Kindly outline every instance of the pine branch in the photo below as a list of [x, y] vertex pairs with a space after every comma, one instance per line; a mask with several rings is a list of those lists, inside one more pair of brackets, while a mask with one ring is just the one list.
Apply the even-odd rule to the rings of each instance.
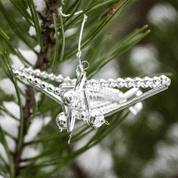
[[[46, 2], [46, 6], [45, 17], [42, 17], [41, 13], [40, 16], [43, 22], [41, 29], [42, 29], [42, 40], [44, 48], [44, 51], [41, 50], [39, 53], [35, 53], [38, 55], [37, 61], [34, 68], [37, 68], [41, 70], [41, 71], [45, 70], [48, 66], [49, 60], [48, 61], [48, 56], [49, 52], [54, 44], [52, 41], [54, 37], [55, 32], [53, 28], [50, 28], [50, 27], [53, 23], [52, 13], [55, 13], [57, 17], [58, 15], [57, 7], [59, 7], [61, 3], [61, 1], [59, 0], [50, 0]], [[16, 147], [15, 153], [13, 153], [13, 159], [15, 167], [15, 175], [17, 178], [20, 174], [20, 170], [23, 169], [20, 167], [21, 157], [23, 150], [27, 145], [24, 142], [24, 137], [27, 135], [28, 131], [29, 126], [30, 128], [31, 114], [32, 116], [31, 110], [33, 106], [34, 101], [33, 88], [28, 85], [27, 84], [26, 96], [27, 94], [28, 98], [23, 109], [23, 133], [22, 144], [19, 150]], [[23, 170], [25, 167], [24, 165]]]
[[[81, 0], [72, 5], [69, 3], [69, 11], [73, 9], [72, 13], [74, 14], [76, 10], [82, 6], [83, 11], [84, 12], [76, 16], [70, 16], [63, 21], [62, 17], [59, 18], [57, 9], [61, 4], [61, 0], [46, 0], [46, 8], [44, 14], [34, 12], [31, 19], [35, 21], [34, 23], [37, 35], [37, 42], [44, 47], [40, 52], [36, 52], [38, 58], [34, 68], [37, 68], [43, 71], [49, 67], [54, 71], [55, 71], [56, 64], [60, 64], [61, 60], [56, 60], [61, 54], [61, 59], [67, 60], [75, 55], [77, 49], [75, 45], [75, 41], [78, 40], [79, 32], [76, 32], [64, 39], [64, 34], [66, 29], [77, 26], [77, 22], [82, 19], [83, 14], [91, 12], [90, 17], [87, 22], [86, 31], [86, 35], [82, 43], [84, 47], [89, 46], [88, 55], [84, 55], [87, 61], [90, 62], [91, 66], [87, 73], [90, 77], [99, 70], [112, 59], [126, 51], [149, 32], [142, 33], [144, 29], [138, 30], [122, 41], [117, 45], [113, 46], [111, 50], [107, 53], [105, 44], [110, 43], [109, 40], [104, 41], [100, 40], [105, 36], [100, 37], [99, 35], [104, 28], [109, 27], [107, 24], [111, 23], [113, 18], [120, 16], [131, 3], [125, 3], [121, 0], [119, 5], [113, 0], [109, 0], [101, 3], [101, 0], [90, 2], [92, 5], [88, 8], [86, 8]], [[97, 144], [116, 128], [125, 119], [127, 115], [117, 114], [107, 119], [110, 123], [109, 127], [105, 126], [99, 128], [94, 136], [80, 149], [74, 151], [67, 143], [68, 132], [59, 133], [59, 131], [51, 132], [51, 130], [58, 129], [52, 124], [48, 124], [48, 127], [44, 127], [41, 132], [37, 135], [37, 139], [24, 143], [24, 137], [28, 134], [28, 130], [31, 124], [32, 113], [31, 109], [35, 113], [33, 117], [35, 117], [36, 111], [33, 106], [36, 105], [33, 90], [29, 85], [27, 85], [26, 96], [27, 94], [25, 105], [23, 108], [23, 119], [21, 119], [22, 127], [21, 126], [22, 143], [20, 149], [16, 149], [14, 153], [12, 153], [15, 167], [15, 176], [27, 177], [30, 176], [34, 178], [45, 177], [49, 177], [51, 174], [59, 172], [59, 169], [68, 164], [78, 156]], [[51, 122], [53, 122], [56, 116], [61, 110], [56, 103], [51, 101], [49, 98], [42, 94], [39, 102], [37, 106], [37, 115], [46, 116], [45, 112], [50, 112], [52, 118]], [[21, 159], [22, 153], [25, 147], [38, 144], [42, 145], [45, 144], [44, 150], [39, 155], [25, 159]], [[76, 121], [76, 126], [71, 144], [75, 143], [94, 130], [83, 123], [82, 127]], [[78, 166], [76, 162], [73, 162], [73, 169], [78, 170], [74, 173], [79, 177], [87, 177], [86, 173]], [[111, 9], [113, 6], [116, 12], [103, 18], [100, 17], [106, 9]], [[50, 166], [54, 166], [54, 169], [46, 172], [41, 171], [40, 168], [44, 168]], [[42, 25], [40, 30], [35, 25], [39, 25], [36, 16], [37, 14], [42, 21]], [[50, 58], [49, 54], [52, 48], [55, 49], [55, 55]], [[14, 50], [15, 54], [26, 64], [25, 59], [19, 57], [21, 55]], [[21, 166], [19, 165], [24, 162], [29, 163], [28, 166]], [[27, 174], [30, 169], [38, 170], [35, 172], [30, 172], [28, 176]], [[35, 6], [31, 6], [31, 11], [34, 11], [34, 7]], [[57, 145], [54, 146], [49, 144], [52, 142]], [[97, 48], [93, 54], [93, 47]], [[16, 144], [18, 144], [18, 139], [15, 139]], [[66, 46], [65, 50], [66, 54], [64, 52], [64, 46]], [[67, 0], [65, 5], [68, 5], [68, 1]], [[68, 148], [72, 150], [67, 152]], [[62, 32], [58, 35], [58, 31]], [[7, 42], [9, 40], [4, 37]], [[19, 129], [19, 137], [20, 135], [20, 127]], [[10, 45], [11, 49], [14, 48]], [[51, 65], [52, 62], [55, 65]], [[64, 13], [65, 11], [65, 6], [64, 7]], [[48, 160], [44, 162], [43, 160]]]

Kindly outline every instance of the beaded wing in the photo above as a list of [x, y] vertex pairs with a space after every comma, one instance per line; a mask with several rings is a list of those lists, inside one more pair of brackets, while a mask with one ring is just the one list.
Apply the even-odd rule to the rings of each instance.
[[[13, 65], [13, 70], [14, 74], [22, 79], [27, 81], [31, 85], [44, 93], [57, 102], [62, 105], [63, 111], [56, 117], [56, 122], [60, 130], [67, 129], [68, 132], [72, 133], [75, 124], [76, 118], [85, 122], [90, 126], [94, 128], [98, 128], [104, 124], [110, 125], [105, 119], [105, 118], [119, 111], [129, 107], [143, 100], [167, 89], [170, 84], [170, 79], [164, 75], [152, 77], [153, 78], [148, 77], [140, 78], [137, 77], [133, 79], [131, 78], [121, 79], [123, 78], [112, 79], [106, 80], [102, 79], [98, 81], [93, 79], [87, 80], [85, 72], [82, 65], [79, 65], [76, 71], [77, 77], [76, 79], [65, 78], [61, 75], [48, 74], [44, 71], [42, 72], [38, 69], [26, 68], [22, 67], [18, 69]], [[59, 83], [59, 86], [57, 87], [42, 80], [46, 78], [55, 81]], [[119, 89], [124, 87], [129, 89], [124, 93]], [[141, 88], [149, 90], [143, 93], [142, 94]]]

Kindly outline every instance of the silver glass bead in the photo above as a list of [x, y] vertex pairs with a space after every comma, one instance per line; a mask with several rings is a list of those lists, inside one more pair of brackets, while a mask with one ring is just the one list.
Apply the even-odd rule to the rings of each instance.
[[97, 80], [94, 79], [91, 79], [90, 81], [90, 85], [92, 85], [94, 87], [100, 84], [99, 83]]
[[161, 84], [168, 86], [171, 84], [171, 80], [167, 77], [164, 75], [162, 75], [160, 76]]
[[27, 76], [25, 73], [21, 73], [20, 78], [24, 80], [25, 78], [26, 80]]
[[60, 112], [56, 118], [56, 123], [61, 131], [64, 129], [67, 129], [67, 118], [64, 113], [65, 112], [61, 112], [61, 114]]
[[47, 78], [48, 76], [47, 72], [46, 71], [42, 71], [44, 72], [41, 72], [41, 77], [43, 78]]
[[138, 88], [143, 86], [143, 80], [141, 78], [137, 77], [135, 78], [134, 79], [134, 85], [137, 89]]
[[153, 76], [153, 87], [157, 87], [161, 85], [161, 79], [159, 77], [155, 76], [154, 78]]
[[89, 125], [94, 128], [98, 128], [105, 123], [105, 121], [103, 113], [97, 109], [92, 109], [90, 112], [90, 116], [88, 122]]
[[48, 85], [47, 83], [43, 81], [40, 85], [40, 86], [42, 89], [46, 89]]
[[109, 81], [108, 83], [108, 81], [104, 79], [100, 79], [99, 84], [104, 87], [108, 86]]
[[30, 73], [29, 72], [31, 69], [31, 67], [27, 67], [29, 68], [24, 68], [24, 70], [26, 73]]
[[40, 83], [40, 79], [36, 78], [34, 78], [33, 83], [35, 85], [41, 84]]
[[30, 66], [28, 69], [28, 74], [32, 75], [33, 74], [33, 70]]
[[108, 83], [109, 87], [116, 87], [116, 85], [117, 85], [115, 80], [111, 78], [108, 80]]
[[55, 75], [52, 73], [50, 74], [48, 74], [48, 78], [51, 80], [54, 80], [55, 79]]
[[131, 88], [133, 85], [133, 79], [128, 77], [126, 78], [124, 83], [126, 88]]
[[35, 76], [40, 77], [41, 72], [40, 69], [35, 69], [34, 71], [34, 75], [37, 75]]
[[70, 106], [68, 105], [73, 105], [74, 107], [76, 100], [77, 102], [77, 98], [74, 91], [66, 91], [63, 95], [63, 100], [65, 105]]
[[54, 92], [55, 88], [52, 84], [48, 84], [47, 89], [49, 92]]
[[64, 84], [69, 85], [71, 84], [71, 80], [70, 77], [67, 77], [63, 80]]
[[34, 79], [34, 77], [33, 76], [29, 76], [28, 75], [27, 80], [29, 83], [33, 83]]
[[144, 88], [151, 87], [152, 89], [153, 81], [149, 76], [148, 78], [147, 76], [143, 78], [143, 82]]
[[55, 89], [54, 93], [59, 96], [61, 93], [61, 89], [59, 88], [55, 88]]
[[15, 76], [20, 76], [21, 72], [18, 70], [14, 70], [13, 73], [14, 71]]
[[15, 69], [17, 68], [15, 64], [12, 64], [12, 68]]
[[55, 77], [55, 81], [60, 83], [63, 82], [64, 79], [62, 75], [59, 75]]
[[124, 80], [122, 78], [118, 78], [116, 79], [117, 85], [117, 87], [120, 88], [124, 87]]
[[19, 70], [22, 71], [23, 71], [25, 67], [24, 66], [20, 66]]

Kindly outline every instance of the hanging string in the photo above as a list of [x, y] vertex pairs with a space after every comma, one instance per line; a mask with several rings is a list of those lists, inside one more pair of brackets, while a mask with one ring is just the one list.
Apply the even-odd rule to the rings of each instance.
[[[59, 9], [59, 13], [64, 17], [68, 17], [72, 14], [63, 14], [62, 10], [62, 6], [64, 6], [65, 5], [64, 0], [62, 0], [62, 4], [60, 8]], [[83, 12], [83, 10], [79, 11], [73, 14], [76, 15], [77, 15]]]
[[87, 15], [84, 14], [84, 18], [82, 24], [80, 33], [78, 46], [78, 50], [77, 54], [76, 54], [79, 60], [79, 64], [82, 65], [81, 58], [81, 41], [84, 27], [84, 25], [87, 19]]
[[[81, 62], [81, 42], [84, 26], [84, 25], [88, 17], [86, 17], [88, 16], [84, 14], [84, 18], [82, 24], [80, 33], [78, 46], [78, 50], [77, 54], [76, 54], [79, 60], [79, 65], [82, 66], [83, 66], [83, 63], [87, 63], [87, 67], [85, 68], [86, 70], [89, 66], [89, 63], [86, 61]], [[63, 14], [62, 10], [62, 6], [65, 5], [64, 0], [62, 0], [62, 5], [59, 9], [59, 13], [64, 17], [68, 17], [72, 14]], [[77, 15], [83, 12], [82, 10], [77, 12], [73, 15]]]
[[65, 5], [64, 0], [62, 0], [61, 4], [62, 2], [62, 5]]
[[[64, 17], [68, 17], [72, 14], [63, 14], [62, 10], [62, 6], [60, 7], [59, 8], [59, 13]], [[73, 15], [77, 15], [83, 12], [82, 10], [77, 12]]]

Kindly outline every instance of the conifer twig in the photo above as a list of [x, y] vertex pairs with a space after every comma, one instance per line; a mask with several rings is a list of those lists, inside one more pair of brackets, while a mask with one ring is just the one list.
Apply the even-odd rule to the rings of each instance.
[[[41, 18], [43, 22], [42, 25], [42, 40], [44, 48], [44, 51], [41, 50], [39, 53], [35, 52], [37, 54], [38, 58], [34, 68], [38, 68], [42, 71], [46, 69], [48, 67], [47, 65], [49, 62], [48, 58], [48, 54], [52, 47], [54, 45], [52, 41], [54, 37], [55, 32], [53, 28], [49, 28], [51, 27], [49, 26], [53, 24], [53, 20], [52, 13], [54, 13], [58, 16], [58, 12], [57, 7], [61, 4], [61, 0], [48, 0], [50, 1], [46, 1], [46, 4], [45, 17], [41, 17], [43, 16], [41, 15], [38, 16], [43, 18]], [[24, 107], [23, 108], [23, 139], [22, 144], [19, 150], [17, 148], [13, 154], [13, 160], [15, 167], [15, 177], [18, 177], [20, 174], [20, 170], [23, 168], [19, 166], [22, 160], [21, 161], [21, 156], [24, 148], [29, 144], [27, 144], [24, 143], [24, 138], [26, 134], [27, 136], [29, 126], [30, 126], [31, 113], [31, 109], [33, 106], [34, 100], [33, 89], [29, 86], [27, 84], [27, 88], [26, 93], [28, 97], [28, 99], [27, 99]], [[52, 11], [54, 12], [51, 13], [51, 10]], [[23, 170], [25, 167], [24, 165]]]

